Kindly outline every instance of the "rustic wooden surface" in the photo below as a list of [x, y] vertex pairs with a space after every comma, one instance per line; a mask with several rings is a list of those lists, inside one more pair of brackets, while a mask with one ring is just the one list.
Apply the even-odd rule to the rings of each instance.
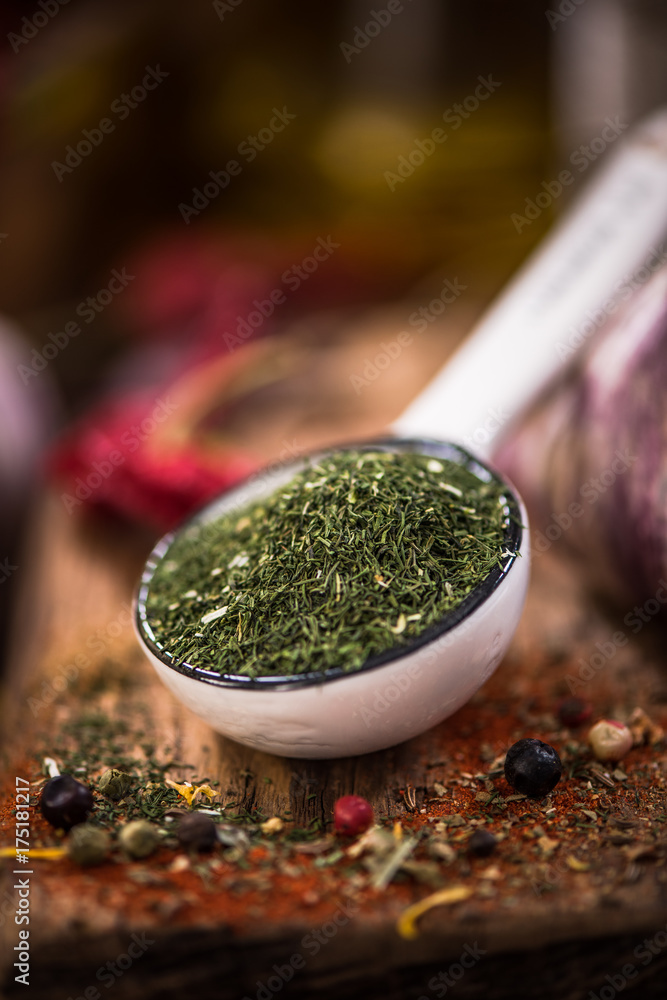
[[[401, 815], [399, 789], [413, 784], [421, 801], [435, 776], [425, 763], [453, 755], [459, 717], [404, 745], [365, 757], [326, 762], [284, 760], [241, 747], [212, 733], [174, 701], [142, 657], [130, 628], [109, 627], [124, 618], [149, 540], [129, 530], [69, 517], [56, 494], [44, 497], [31, 539], [34, 581], [27, 598], [4, 711], [10, 769], [77, 715], [96, 706], [141, 728], [142, 735], [170, 748], [175, 758], [195, 764], [197, 773], [220, 779], [223, 801], [261, 807], [269, 816], [290, 809], [297, 823], [328, 818], [337, 795], [357, 792], [371, 799], [379, 815]], [[605, 985], [604, 975], [631, 959], [635, 945], [667, 924], [665, 868], [647, 871], [640, 884], [618, 885], [603, 898], [591, 886], [538, 898], [519, 911], [471, 912], [467, 921], [436, 914], [418, 941], [404, 942], [395, 935], [395, 911], [378, 903], [374, 914], [344, 929], [289, 989], [293, 996], [419, 997], [430, 977], [456, 959], [466, 941], [481, 941], [489, 956], [461, 984], [460, 996], [518, 997], [583, 997], [582, 986]], [[176, 918], [163, 927], [158, 919], [149, 930], [154, 944], [134, 974], [114, 984], [117, 994], [129, 997], [229, 997], [256, 996], [250, 987], [297, 950], [305, 925], [280, 927], [261, 923], [238, 936], [226, 925], [181, 926]], [[479, 704], [525, 698], [527, 705], [547, 648], [554, 662], [576, 663], [576, 656], [610, 634], [610, 619], [589, 600], [573, 567], [549, 555], [536, 561], [527, 609], [509, 656], [478, 697]], [[91, 982], [91, 973], [107, 956], [120, 953], [131, 932], [146, 926], [134, 922], [131, 909], [123, 912], [98, 904], [87, 907], [62, 884], [57, 891], [42, 889], [36, 879], [31, 930], [33, 953], [32, 996], [73, 996]], [[619, 651], [617, 662], [597, 679], [596, 698], [607, 705], [655, 704], [664, 700], [667, 687], [655, 634]], [[45, 699], [60, 666], [85, 648], [93, 635], [105, 637], [104, 647], [74, 682], [34, 715], [26, 698]], [[642, 997], [662, 996], [665, 960], [660, 954], [641, 975]], [[16, 927], [4, 922], [4, 961], [14, 945]]]
[[[499, 724], [503, 742], [544, 731], [543, 712], [568, 690], [566, 680], [623, 623], [624, 609], [602, 608], [593, 602], [581, 571], [553, 550], [536, 558], [526, 611], [508, 656], [479, 694], [457, 715], [421, 737], [381, 753], [334, 761], [285, 760], [242, 747], [216, 735], [179, 705], [163, 687], [139, 649], [127, 618], [133, 590], [154, 538], [129, 527], [67, 513], [58, 493], [45, 491], [38, 500], [22, 558], [22, 595], [2, 707], [3, 763], [9, 776], [36, 760], [63, 729], [93, 710], [128, 721], [129, 730], [154, 743], [162, 755], [194, 766], [194, 771], [172, 766], [170, 778], [206, 777], [220, 781], [221, 801], [273, 815], [290, 813], [296, 825], [330, 821], [333, 802], [342, 794], [357, 793], [371, 800], [378, 816], [409, 820], [401, 790], [413, 786], [418, 810], [433, 793], [433, 782], [456, 777], [458, 740], [487, 739], [480, 719]], [[507, 907], [502, 894], [431, 912], [418, 939], [406, 942], [396, 934], [397, 898], [379, 896], [335, 936], [278, 995], [422, 1000], [443, 994], [427, 987], [430, 978], [456, 961], [466, 943], [480, 942], [487, 955], [456, 984], [456, 996], [499, 998], [549, 997], [582, 1000], [601, 991], [642, 942], [667, 926], [667, 877], [665, 845], [656, 831], [643, 856], [634, 862], [621, 846], [606, 848], [591, 872], [564, 875], [553, 893], [524, 895], [518, 906]], [[238, 929], [227, 919], [187, 914], [136, 916], [141, 887], [128, 885], [120, 896], [97, 884], [95, 869], [74, 880], [40, 877], [39, 868], [33, 883], [31, 927], [32, 971], [29, 997], [81, 997], [101, 964], [126, 949], [130, 934], [147, 932], [154, 943], [129, 974], [113, 982], [114, 995], [132, 998], [255, 998], [273, 968], [300, 950], [300, 941], [314, 922], [303, 907], [279, 923], [266, 914]], [[661, 633], [653, 623], [619, 649], [582, 692], [603, 712], [626, 715], [638, 704], [666, 724], [667, 683]], [[352, 426], [371, 435], [394, 415], [378, 406], [379, 398], [391, 399], [397, 413], [442, 358], [442, 344], [429, 352], [420, 347], [391, 378], [397, 392], [374, 386], [334, 429], [325, 411], [319, 431], [303, 429], [298, 442], [301, 448], [348, 436]], [[21, 995], [11, 968], [17, 930], [7, 905], [13, 898], [11, 866], [6, 863], [0, 886], [0, 938], [6, 995]], [[331, 385], [341, 386], [388, 333], [384, 319], [366, 340], [355, 334], [337, 354], [338, 368], [327, 376]], [[623, 988], [623, 996], [663, 997], [666, 947]], [[664, 802], [665, 747], [655, 750], [657, 799]], [[63, 668], [83, 652], [87, 659], [75, 679], [62, 684]], [[633, 775], [618, 797], [624, 806], [645, 789]], [[274, 453], [299, 423], [272, 426]], [[332, 411], [340, 414], [343, 397], [329, 396]], [[256, 417], [256, 433], [267, 434], [267, 425]], [[3, 832], [3, 844], [12, 842], [10, 822]]]

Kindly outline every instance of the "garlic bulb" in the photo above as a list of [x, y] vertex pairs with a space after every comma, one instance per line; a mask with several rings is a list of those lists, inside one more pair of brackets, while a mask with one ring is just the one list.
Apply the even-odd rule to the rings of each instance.
[[631, 613], [642, 623], [667, 607], [667, 266], [663, 266], [640, 284], [637, 276], [626, 287], [626, 300], [598, 325], [594, 316], [578, 331], [564, 331], [561, 351], [573, 350], [575, 335], [588, 340], [570, 367], [506, 439], [495, 457], [496, 464], [517, 486], [527, 502], [534, 531], [533, 549], [536, 559], [554, 544], [579, 553], [598, 584], [626, 606], [639, 601]]

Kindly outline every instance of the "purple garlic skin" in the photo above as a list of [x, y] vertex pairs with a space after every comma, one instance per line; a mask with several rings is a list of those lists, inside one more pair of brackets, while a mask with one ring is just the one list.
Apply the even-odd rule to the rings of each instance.
[[618, 302], [564, 333], [559, 350], [564, 358], [572, 354], [572, 363], [506, 437], [493, 459], [501, 472], [514, 481], [527, 503], [533, 529], [533, 551], [536, 558], [552, 547], [563, 547], [582, 555], [582, 565], [601, 589], [629, 611], [625, 623], [637, 633], [645, 622], [667, 608], [667, 265], [652, 272], [648, 263], [617, 289]]

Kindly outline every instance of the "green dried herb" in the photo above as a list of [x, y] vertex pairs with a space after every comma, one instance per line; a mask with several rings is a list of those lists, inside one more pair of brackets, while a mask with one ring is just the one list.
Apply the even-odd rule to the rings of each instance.
[[411, 452], [349, 450], [332, 453], [308, 465], [269, 497], [207, 523], [196, 521], [176, 538], [155, 571], [147, 595], [148, 621], [159, 644], [177, 663], [217, 670], [224, 675], [291, 675], [340, 668], [347, 672], [358, 669], [371, 657], [408, 644], [463, 601], [505, 557], [504, 540], [511, 515], [503, 484], [491, 477], [485, 481], [457, 462]]
[[127, 794], [131, 791], [134, 783], [132, 777], [128, 774], [116, 768], [112, 768], [105, 771], [100, 778], [98, 785], [99, 790], [109, 798], [115, 801], [121, 800]]

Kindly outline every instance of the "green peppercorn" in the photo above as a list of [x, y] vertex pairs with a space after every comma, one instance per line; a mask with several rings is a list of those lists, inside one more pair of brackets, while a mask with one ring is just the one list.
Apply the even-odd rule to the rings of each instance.
[[133, 858], [145, 858], [153, 852], [159, 843], [159, 834], [156, 826], [148, 821], [140, 819], [129, 822], [124, 825], [119, 832], [118, 839], [122, 848]]
[[87, 823], [77, 824], [71, 831], [67, 841], [67, 849], [69, 857], [76, 863], [83, 866], [89, 866], [102, 863], [108, 855], [110, 847], [110, 837], [104, 830]]

